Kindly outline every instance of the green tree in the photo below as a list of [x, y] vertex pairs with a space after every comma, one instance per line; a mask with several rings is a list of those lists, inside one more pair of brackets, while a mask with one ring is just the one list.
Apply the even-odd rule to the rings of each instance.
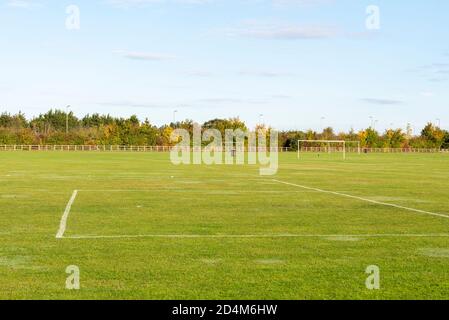
[[445, 137], [445, 133], [439, 128], [435, 126], [431, 123], [428, 123], [421, 133], [421, 137], [427, 141], [428, 141], [428, 145], [429, 147], [438, 148], [442, 147]]
[[5, 112], [0, 115], [0, 127], [7, 128], [16, 128], [16, 129], [20, 128], [24, 128], [28, 127], [28, 123], [25, 117], [25, 115], [20, 112], [19, 113], [15, 115], [11, 115]]
[[449, 149], [449, 131], [444, 131], [444, 140], [442, 146], [443, 149]]
[[333, 128], [329, 127], [328, 127], [323, 130], [323, 131], [319, 136], [320, 139], [323, 140], [334, 140], [336, 137]]
[[292, 150], [296, 151], [298, 148], [298, 140], [304, 140], [306, 137], [305, 133], [300, 131], [289, 131], [285, 132], [280, 132], [279, 139], [279, 146], [286, 148], [290, 148]]
[[384, 142], [384, 146], [388, 148], [401, 148], [406, 140], [406, 136], [402, 131], [402, 129], [388, 129], [385, 133], [383, 138]]
[[33, 129], [38, 132], [42, 132], [47, 133], [53, 130], [56, 131], [65, 131], [66, 127], [66, 120], [68, 114], [68, 123], [70, 131], [79, 127], [80, 121], [74, 116], [73, 112], [66, 113], [66, 112], [59, 110], [51, 110], [46, 113], [40, 115], [32, 120], [31, 120], [30, 124]]
[[381, 140], [377, 131], [370, 127], [369, 129], [363, 130], [359, 132], [359, 138], [362, 147], [374, 148], [381, 147]]

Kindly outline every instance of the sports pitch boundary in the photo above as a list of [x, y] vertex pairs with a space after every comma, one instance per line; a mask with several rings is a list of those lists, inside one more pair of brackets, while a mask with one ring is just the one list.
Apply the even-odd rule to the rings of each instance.
[[[186, 239], [205, 238], [213, 239], [234, 238], [315, 238], [334, 238], [338, 237], [349, 238], [391, 238], [395, 237], [400, 238], [420, 238], [427, 237], [431, 238], [440, 237], [449, 237], [449, 234], [368, 234], [352, 234], [350, 235], [340, 234], [263, 234], [259, 235], [255, 234], [229, 235], [196, 235], [192, 234], [166, 235], [151, 234], [145, 235], [85, 235], [64, 236], [71, 208], [77, 196], [78, 192], [87, 190], [74, 190], [67, 204], [60, 221], [60, 225], [55, 239], [118, 239], [153, 238], [182, 238]], [[310, 187], [292, 183], [274, 179], [270, 180], [271, 181], [311, 191], [329, 194], [337, 196], [344, 197], [379, 205], [391, 207], [412, 212], [449, 219], [449, 215], [421, 210], [383, 202], [333, 191]], [[101, 191], [104, 192], [108, 191], [113, 192], [143, 192], [147, 190], [89, 190], [89, 192]]]
[[335, 195], [354, 199], [367, 202], [378, 205], [387, 206], [396, 208], [417, 213], [425, 214], [444, 218], [449, 219], [449, 215], [439, 213], [435, 213], [418, 209], [411, 208], [398, 205], [389, 203], [382, 202], [374, 200], [342, 193], [338, 192], [325, 190], [301, 185], [282, 181], [274, 179], [272, 181], [308, 190]]
[[337, 234], [320, 235], [306, 234], [277, 234], [267, 235], [269, 234], [261, 235], [181, 235], [158, 235], [154, 234], [152, 235], [112, 235], [108, 236], [94, 235], [85, 235], [87, 236], [78, 235], [62, 237], [64, 239], [92, 240], [99, 239], [127, 239], [150, 238], [186, 239], [256, 239], [269, 238], [273, 239], [280, 238], [346, 238], [350, 239], [367, 238], [445, 238], [449, 238], [449, 234], [353, 234], [349, 235]]
[[63, 238], [67, 226], [67, 222], [68, 218], [71, 208], [75, 200], [78, 193], [78, 190], [74, 190], [70, 199], [61, 218], [59, 229], [56, 235], [57, 240], [58, 239]]

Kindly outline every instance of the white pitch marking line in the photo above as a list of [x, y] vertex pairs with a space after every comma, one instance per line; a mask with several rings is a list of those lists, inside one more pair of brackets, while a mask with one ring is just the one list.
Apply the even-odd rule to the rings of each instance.
[[67, 221], [71, 208], [71, 207], [74, 202], [78, 192], [78, 190], [74, 190], [72, 195], [69, 201], [68, 202], [64, 212], [61, 218], [60, 225], [59, 229], [56, 235], [56, 238], [59, 239], [63, 238], [64, 234], [66, 229]]
[[355, 234], [351, 235], [333, 234], [324, 235], [302, 234], [291, 234], [253, 235], [187, 235], [183, 234], [177, 235], [158, 235], [155, 234], [151, 235], [117, 235], [103, 236], [99, 235], [73, 236], [63, 237], [66, 239], [122, 239], [149, 238], [178, 238], [183, 239], [188, 238], [192, 239], [205, 238], [217, 239], [230, 238], [333, 238], [337, 237], [358, 238], [395, 238], [393, 237], [401, 238], [444, 238], [449, 237], [449, 234]]
[[330, 191], [317, 188], [309, 187], [305, 186], [273, 179], [273, 181], [283, 184], [297, 187], [318, 192], [331, 194], [349, 198], [356, 199], [362, 201], [369, 202], [374, 204], [392, 207], [413, 212], [436, 216], [444, 218], [449, 219], [449, 215], [448, 215], [426, 211], [418, 209], [411, 208], [398, 205], [389, 203], [381, 202], [365, 198], [351, 195], [338, 192]]
[[[78, 192], [88, 192], [92, 193], [96, 192], [107, 193], [105, 192], [112, 193], [133, 193], [131, 192], [140, 193], [138, 192], [145, 193], [154, 193], [155, 189], [144, 190], [134, 189], [113, 189], [109, 190], [105, 189], [84, 189], [82, 190], [78, 190]], [[206, 191], [207, 194], [219, 194], [224, 193], [226, 194], [231, 192], [235, 194], [248, 193], [284, 193], [285, 191], [265, 190], [252, 190], [254, 191], [248, 190], [249, 191], [241, 190], [233, 190], [218, 190]], [[164, 191], [171, 192], [171, 191], [179, 193], [202, 193], [206, 192], [202, 190], [172, 189], [158, 189]], [[302, 191], [287, 191], [291, 193], [297, 193]], [[307, 192], [306, 190], [302, 192]]]

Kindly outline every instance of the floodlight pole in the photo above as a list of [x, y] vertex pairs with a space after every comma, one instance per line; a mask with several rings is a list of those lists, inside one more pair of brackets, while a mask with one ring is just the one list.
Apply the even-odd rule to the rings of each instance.
[[71, 106], [69, 105], [67, 106], [66, 107], [66, 133], [68, 136], [68, 132], [69, 130], [68, 129], [69, 115], [68, 111]]
[[174, 126], [176, 122], [176, 114], [179, 112], [176, 110], [174, 110], [173, 115], [173, 122]]
[[324, 129], [323, 122], [326, 118], [324, 116], [320, 118], [320, 128], [324, 133]]

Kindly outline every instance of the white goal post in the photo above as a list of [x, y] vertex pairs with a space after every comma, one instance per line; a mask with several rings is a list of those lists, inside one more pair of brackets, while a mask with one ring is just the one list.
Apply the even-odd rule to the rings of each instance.
[[343, 146], [342, 150], [343, 154], [343, 158], [345, 161], [347, 152], [346, 148], [347, 144], [357, 144], [357, 150], [358, 154], [361, 154], [361, 146], [360, 141], [355, 141], [335, 140], [298, 140], [297, 143], [298, 143], [297, 147], [298, 151], [298, 159], [300, 159], [301, 146], [299, 145], [302, 143], [312, 143], [327, 144], [327, 149], [330, 154], [331, 150], [330, 145], [333, 144], [340, 144]]

